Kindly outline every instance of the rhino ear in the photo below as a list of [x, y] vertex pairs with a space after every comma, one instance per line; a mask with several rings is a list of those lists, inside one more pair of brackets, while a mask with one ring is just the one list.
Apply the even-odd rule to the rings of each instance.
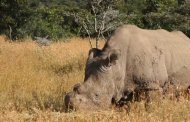
[[106, 61], [107, 66], [110, 66], [116, 64], [116, 61], [120, 58], [121, 52], [119, 49], [116, 49], [109, 51]]
[[92, 48], [89, 52], [89, 54], [88, 59], [92, 59], [99, 55], [101, 52], [101, 50], [96, 48]]

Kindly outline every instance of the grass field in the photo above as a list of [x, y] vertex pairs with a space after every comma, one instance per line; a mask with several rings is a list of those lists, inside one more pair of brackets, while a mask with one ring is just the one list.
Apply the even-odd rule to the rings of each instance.
[[[61, 42], [53, 43], [49, 46], [45, 47], [40, 47], [30, 39], [28, 39], [23, 42], [9, 42], [4, 36], [0, 36], [0, 122], [8, 121], [36, 121], [63, 122], [61, 121], [69, 122], [78, 121], [83, 122], [98, 121], [111, 122], [109, 121], [118, 122], [126, 121], [133, 122], [157, 122], [161, 121], [172, 122], [190, 122], [190, 102], [186, 100], [182, 100], [179, 102], [168, 100], [159, 101], [152, 104], [153, 109], [152, 112], [146, 112], [144, 106], [143, 102], [137, 103], [132, 103], [131, 112], [127, 113], [124, 109], [115, 109], [108, 111], [104, 111], [81, 113], [74, 112], [72, 113], [64, 113], [64, 96], [66, 92], [70, 91], [75, 83], [82, 82], [84, 74], [85, 63], [90, 46], [87, 39], [75, 38], [70, 39], [65, 43]], [[103, 40], [100, 45], [103, 46]]]

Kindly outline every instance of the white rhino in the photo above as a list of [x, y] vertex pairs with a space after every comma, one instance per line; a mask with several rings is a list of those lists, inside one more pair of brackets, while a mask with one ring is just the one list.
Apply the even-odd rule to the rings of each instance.
[[142, 91], [142, 90], [146, 91], [146, 95], [147, 101], [150, 101], [150, 92], [158, 90], [163, 92], [167, 91], [169, 85], [173, 85], [176, 90], [184, 90], [190, 88], [190, 39], [181, 32], [169, 32], [165, 30], [161, 29], [157, 30], [148, 30], [139, 28], [134, 25], [125, 25], [120, 27], [119, 27], [106, 43], [103, 49], [91, 49], [89, 52], [89, 56], [87, 60], [85, 74], [85, 78], [83, 84], [74, 86], [73, 92], [71, 92], [65, 96], [65, 101], [66, 109], [74, 108], [77, 110], [93, 110], [104, 109], [109, 108], [113, 100], [118, 101], [124, 97], [129, 98], [128, 96], [132, 93], [137, 93]]

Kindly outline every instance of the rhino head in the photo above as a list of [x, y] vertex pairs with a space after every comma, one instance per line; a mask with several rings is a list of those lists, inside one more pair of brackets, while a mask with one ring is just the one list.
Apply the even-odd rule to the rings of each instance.
[[121, 67], [119, 62], [120, 56], [120, 50], [101, 50], [93, 48], [89, 52], [89, 54], [86, 65], [84, 82], [81, 84], [77, 84], [73, 87], [73, 91], [69, 93], [65, 96], [65, 101], [66, 111], [73, 110], [81, 111], [86, 110], [93, 110], [106, 109], [110, 107], [112, 99], [116, 97], [118, 93], [116, 89], [116, 81], [120, 80], [122, 76], [121, 75], [120, 71]]

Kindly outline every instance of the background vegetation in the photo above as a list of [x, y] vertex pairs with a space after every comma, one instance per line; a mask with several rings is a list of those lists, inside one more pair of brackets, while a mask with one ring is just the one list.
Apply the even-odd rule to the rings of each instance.
[[[5, 34], [12, 39], [16, 39], [28, 37], [32, 37], [37, 36], [44, 37], [48, 35], [51, 39], [56, 40], [63, 38], [74, 36], [88, 36], [87, 32], [84, 25], [88, 25], [87, 26], [90, 32], [89, 35], [94, 36], [98, 36], [97, 32], [92, 25], [94, 24], [94, 18], [96, 17], [100, 20], [101, 14], [109, 10], [112, 10], [110, 15], [108, 15], [112, 21], [107, 21], [114, 26], [103, 33], [105, 37], [111, 33], [115, 28], [121, 24], [126, 23], [136, 24], [137, 25], [144, 28], [150, 28], [152, 29], [161, 28], [169, 30], [180, 30], [190, 37], [190, 0], [104, 0], [99, 4], [96, 3], [103, 0], [31, 0], [0, 0], [0, 34]], [[93, 11], [92, 4], [97, 8], [95, 12]], [[115, 18], [112, 16], [115, 15]]]

